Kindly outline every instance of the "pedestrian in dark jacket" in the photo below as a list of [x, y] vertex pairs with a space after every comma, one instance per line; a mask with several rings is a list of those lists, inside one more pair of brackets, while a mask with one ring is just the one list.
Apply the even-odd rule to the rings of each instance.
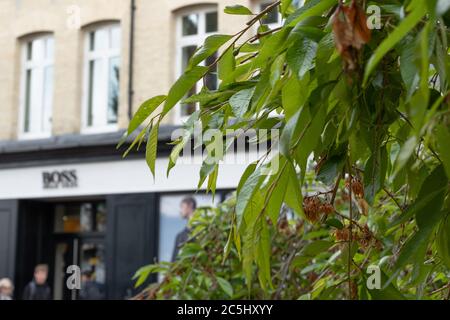
[[52, 300], [51, 294], [51, 290], [47, 283], [46, 283], [48, 275], [48, 265], [39, 265], [35, 267], [34, 275], [34, 279], [25, 287], [23, 295], [23, 300]]
[[106, 297], [104, 297], [103, 287], [97, 282], [93, 278], [93, 274], [89, 271], [85, 271], [82, 275], [82, 284], [79, 296], [80, 300], [102, 300]]
[[[188, 221], [191, 219], [197, 207], [197, 204], [195, 199], [191, 197], [188, 197], [183, 199], [180, 205], [180, 213], [182, 218]], [[172, 262], [176, 261], [179, 251], [184, 244], [189, 240], [190, 230], [187, 226], [181, 232], [176, 235], [175, 244], [172, 256]]]

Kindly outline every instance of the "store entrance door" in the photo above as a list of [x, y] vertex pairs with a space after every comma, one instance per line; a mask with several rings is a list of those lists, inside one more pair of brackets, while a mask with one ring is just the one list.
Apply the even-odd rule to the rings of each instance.
[[71, 265], [78, 265], [79, 257], [79, 239], [75, 236], [57, 236], [55, 240], [54, 251], [55, 255], [54, 260], [54, 275], [53, 286], [54, 298], [57, 300], [77, 300], [77, 294], [76, 290], [69, 290], [66, 284], [69, 274], [67, 274], [67, 268]]
[[[56, 300], [105, 299], [104, 272], [104, 262], [105, 250], [103, 237], [97, 236], [65, 235], [56, 235], [54, 243], [54, 272], [53, 287], [54, 297]], [[70, 266], [76, 266], [81, 268], [81, 290], [72, 290], [68, 287], [67, 282], [68, 278], [73, 274], [67, 271]]]
[[[75, 203], [55, 205], [55, 226], [53, 238], [53, 268], [54, 272], [52, 281], [53, 287], [54, 299], [59, 300], [100, 300], [105, 299], [105, 225], [105, 216], [106, 218], [105, 206], [103, 202]], [[75, 265], [81, 272], [80, 278], [81, 290], [77, 290], [69, 287], [67, 283], [68, 278], [74, 275], [68, 268]]]

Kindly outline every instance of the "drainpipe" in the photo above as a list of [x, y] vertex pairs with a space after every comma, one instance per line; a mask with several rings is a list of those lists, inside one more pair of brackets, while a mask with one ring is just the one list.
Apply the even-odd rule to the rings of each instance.
[[130, 7], [130, 27], [129, 50], [129, 72], [128, 77], [129, 81], [128, 86], [128, 115], [130, 121], [133, 115], [133, 97], [134, 93], [133, 80], [134, 56], [134, 48], [135, 26], [135, 22], [136, 2], [135, 0], [131, 0]]

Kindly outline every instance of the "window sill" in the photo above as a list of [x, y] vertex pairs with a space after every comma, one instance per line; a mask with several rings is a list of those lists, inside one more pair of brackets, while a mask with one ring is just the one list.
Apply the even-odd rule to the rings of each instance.
[[19, 133], [18, 136], [18, 140], [22, 141], [33, 140], [47, 139], [52, 137], [52, 134], [50, 133]]
[[112, 124], [114, 125], [110, 125], [99, 127], [83, 127], [80, 133], [83, 135], [95, 134], [108, 133], [115, 132], [119, 129], [117, 124]]

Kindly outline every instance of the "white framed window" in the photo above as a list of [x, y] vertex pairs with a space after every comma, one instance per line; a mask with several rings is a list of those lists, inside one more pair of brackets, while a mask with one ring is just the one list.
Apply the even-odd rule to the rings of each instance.
[[[199, 9], [189, 10], [184, 10], [177, 13], [176, 34], [176, 77], [181, 76], [187, 67], [189, 60], [198, 48], [202, 45], [207, 37], [218, 32], [218, 15], [217, 6], [207, 6]], [[212, 90], [218, 89], [218, 80], [216, 70], [212, 70], [206, 76], [204, 81], [199, 81], [196, 86], [192, 89], [188, 95], [192, 95], [199, 92], [203, 85]], [[180, 124], [199, 108], [197, 104], [179, 104], [176, 109], [175, 116], [175, 122]], [[214, 55], [205, 60], [204, 65], [211, 65], [218, 56]]]
[[[267, 14], [265, 16], [261, 21], [262, 24], [267, 25], [270, 29], [274, 29], [282, 26], [282, 17], [279, 11], [275, 8], [272, 10]], [[269, 1], [265, 0], [267, 1], [259, 1], [259, 3], [257, 7], [257, 12], [261, 12], [274, 3], [274, 1]]]
[[26, 139], [45, 138], [51, 136], [52, 124], [53, 93], [54, 71], [54, 40], [53, 36], [48, 34], [35, 37], [23, 42], [22, 47], [22, 68], [20, 90], [19, 125], [19, 139]]
[[[275, 29], [280, 27], [283, 25], [283, 21], [282, 16], [279, 11], [275, 8], [271, 10], [261, 22], [266, 25], [271, 29]], [[259, 0], [256, 8], [257, 12], [261, 12], [267, 8], [269, 6], [275, 2], [276, 1], [264, 0]], [[292, 4], [293, 7], [298, 8], [302, 7], [304, 4], [305, 0], [292, 0], [291, 4]]]
[[117, 130], [119, 102], [120, 80], [120, 70], [121, 58], [120, 54], [121, 42], [121, 29], [118, 23], [99, 26], [86, 30], [85, 41], [84, 86], [82, 121], [82, 133], [92, 133], [112, 131]]

